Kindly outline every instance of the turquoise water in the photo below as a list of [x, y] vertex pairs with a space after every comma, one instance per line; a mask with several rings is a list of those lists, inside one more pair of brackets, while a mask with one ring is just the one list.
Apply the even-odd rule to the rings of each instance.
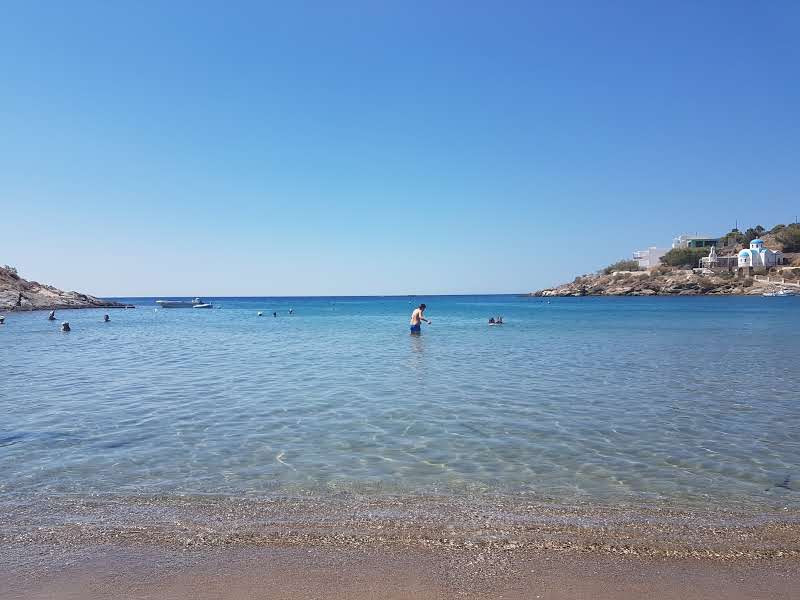
[[[549, 499], [746, 507], [798, 505], [800, 493], [800, 367], [800, 298], [568, 298], [547, 300], [512, 296], [421, 297], [417, 298], [210, 299], [220, 310], [154, 310], [154, 299], [130, 299], [136, 310], [59, 311], [57, 322], [47, 322], [45, 313], [10, 313], [0, 331], [0, 416], [0, 499], [37, 494], [224, 494], [257, 496], [276, 492], [357, 490], [375, 493], [530, 493]], [[426, 301], [432, 325], [419, 336], [409, 336], [408, 321], [413, 302]], [[488, 316], [503, 314], [506, 325], [488, 328]], [[60, 320], [70, 320], [72, 333], [58, 332]]]

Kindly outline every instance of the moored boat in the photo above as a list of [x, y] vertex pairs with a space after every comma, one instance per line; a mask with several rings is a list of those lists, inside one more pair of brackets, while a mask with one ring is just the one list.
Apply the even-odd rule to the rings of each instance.
[[163, 308], [212, 308], [211, 304], [206, 303], [199, 298], [195, 298], [191, 301], [185, 300], [157, 300], [156, 304]]
[[779, 289], [781, 290], [770, 292], [766, 292], [761, 295], [768, 297], [781, 297], [796, 296], [795, 292], [787, 289]]

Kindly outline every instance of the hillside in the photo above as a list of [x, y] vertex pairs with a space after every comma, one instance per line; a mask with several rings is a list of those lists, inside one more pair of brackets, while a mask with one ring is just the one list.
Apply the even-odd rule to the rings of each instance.
[[[757, 283], [750, 279], [739, 279], [732, 273], [699, 274], [689, 270], [662, 266], [649, 271], [619, 271], [609, 274], [591, 274], [577, 277], [573, 282], [535, 292], [533, 296], [584, 296], [589, 295], [612, 296], [695, 295], [759, 295], [768, 291], [774, 291], [781, 288], [781, 284], [771, 284]], [[776, 275], [791, 283], [800, 281], [800, 268], [784, 268]]]
[[[536, 296], [578, 296], [593, 295], [616, 296], [685, 295], [757, 295], [780, 288], [780, 284], [765, 284], [746, 278], [738, 278], [733, 272], [694, 272], [691, 267], [696, 267], [701, 256], [706, 256], [709, 249], [687, 250], [672, 250], [661, 259], [662, 265], [646, 271], [638, 269], [636, 261], [622, 260], [597, 273], [580, 276], [570, 283], [532, 293]], [[747, 248], [751, 240], [757, 237], [763, 240], [767, 248], [783, 251], [787, 266], [772, 268], [770, 273], [777, 278], [785, 278], [786, 282], [795, 283], [800, 279], [800, 224], [792, 223], [788, 225], [777, 225], [768, 231], [759, 225], [741, 232], [736, 228], [721, 238], [717, 250], [719, 256], [734, 256], [743, 248]]]
[[0, 268], [0, 310], [7, 311], [47, 310], [56, 309], [83, 308], [124, 308], [124, 304], [109, 301], [72, 291], [66, 292], [53, 287], [33, 281], [28, 281], [19, 276], [14, 268], [6, 266]]

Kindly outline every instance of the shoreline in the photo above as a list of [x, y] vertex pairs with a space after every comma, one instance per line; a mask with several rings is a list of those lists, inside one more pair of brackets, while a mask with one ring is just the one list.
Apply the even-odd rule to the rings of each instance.
[[780, 285], [776, 284], [771, 287], [765, 286], [756, 293], [733, 292], [717, 293], [719, 292], [699, 293], [658, 293], [654, 294], [622, 293], [609, 294], [603, 293], [562, 293], [546, 294], [542, 292], [552, 291], [558, 288], [551, 288], [526, 294], [526, 297], [537, 298], [569, 298], [580, 297], [625, 298], [689, 298], [700, 297], [704, 298], [715, 297], [757, 298], [762, 297], [762, 292], [775, 291], [780, 288]]
[[29, 281], [21, 277], [15, 268], [6, 266], [0, 268], [0, 311], [15, 312], [25, 312], [37, 310], [63, 310], [75, 308], [127, 308], [129, 305], [73, 291], [64, 291], [57, 288], [34, 281]]
[[662, 266], [654, 269], [633, 271], [616, 271], [609, 273], [597, 273], [578, 276], [573, 281], [529, 293], [533, 297], [575, 297], [596, 296], [609, 297], [632, 296], [658, 297], [667, 296], [760, 296], [766, 292], [773, 292], [786, 288], [799, 293], [800, 288], [794, 272], [789, 281], [784, 277], [779, 281], [762, 281], [750, 276], [741, 276], [729, 271], [712, 271], [708, 269], [684, 269]]
[[74, 310], [103, 309], [136, 309], [135, 305], [131, 304], [109, 303], [111, 304], [89, 305], [82, 306], [66, 305], [55, 305], [44, 307], [20, 307], [0, 308], [0, 310], [4, 310], [9, 313], [22, 313], [57, 310], [57, 311]]
[[725, 511], [675, 511], [670, 509], [547, 504], [492, 496], [476, 498], [338, 496], [334, 497], [279, 497], [256, 500], [218, 497], [65, 497], [0, 503], [0, 587], [2, 599], [44, 597], [59, 600], [113, 598], [230, 599], [293, 598], [506, 598], [598, 598], [602, 599], [665, 598], [789, 598], [800, 585], [800, 514], [797, 510], [751, 515]]
[[790, 558], [800, 561], [800, 510], [796, 506], [755, 511], [670, 508], [663, 504], [619, 506], [548, 502], [532, 498], [493, 495], [473, 496], [417, 496], [340, 494], [323, 496], [305, 495], [252, 498], [213, 496], [82, 496], [22, 497], [0, 501], [0, 544], [5, 546], [52, 545], [84, 546], [112, 542], [180, 548], [317, 545], [338, 547], [456, 548], [502, 552], [608, 555], [722, 561], [745, 559], [765, 560]]

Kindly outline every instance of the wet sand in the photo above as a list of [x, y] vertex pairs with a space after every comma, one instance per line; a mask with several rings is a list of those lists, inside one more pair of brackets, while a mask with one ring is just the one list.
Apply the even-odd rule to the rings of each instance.
[[747, 561], [724, 563], [703, 561], [612, 557], [599, 555], [562, 556], [522, 553], [488, 557], [475, 552], [410, 549], [369, 549], [301, 547], [213, 549], [188, 553], [160, 548], [137, 548], [113, 546], [98, 546], [76, 549], [28, 548], [26, 552], [12, 553], [7, 547], [0, 551], [0, 598], [9, 599], [95, 600], [100, 598], [201, 600], [227, 598], [234, 600], [273, 599], [406, 599], [415, 598], [596, 599], [658, 598], [671, 599], [793, 599], [800, 588], [800, 575], [797, 562], [788, 560], [760, 562]]
[[236, 600], [263, 598], [553, 598], [796, 598], [800, 585], [800, 519], [794, 511], [780, 510], [757, 515], [724, 512], [679, 511], [655, 507], [605, 507], [536, 503], [521, 498], [347, 497], [278, 498], [254, 500], [222, 498], [82, 498], [26, 499], [0, 504], [0, 598], [50, 598], [58, 600], [113, 598], [230, 598]]

